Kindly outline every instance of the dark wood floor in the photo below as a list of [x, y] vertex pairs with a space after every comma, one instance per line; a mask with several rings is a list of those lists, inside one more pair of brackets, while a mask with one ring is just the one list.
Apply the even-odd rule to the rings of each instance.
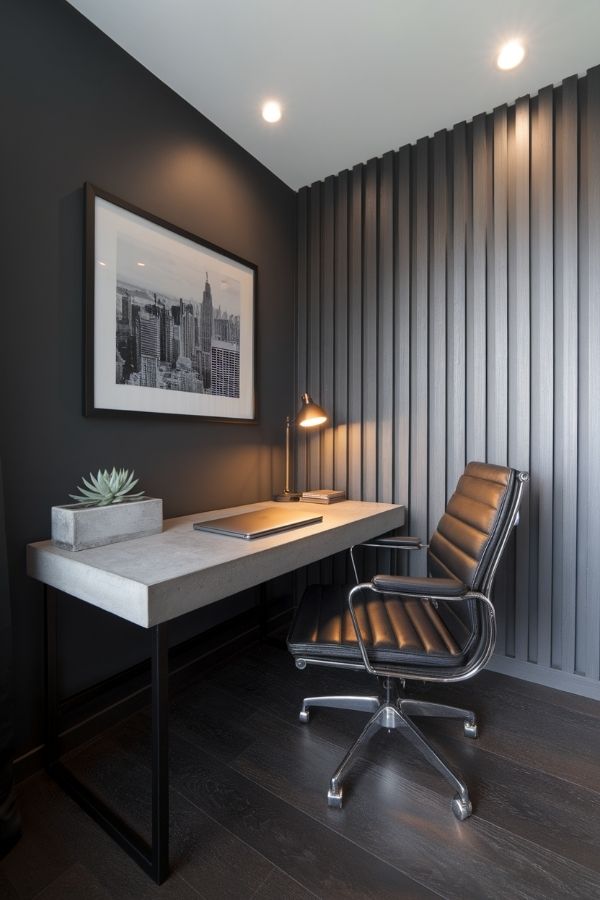
[[[600, 895], [600, 704], [486, 672], [466, 684], [429, 689], [427, 696], [475, 708], [482, 724], [478, 741], [464, 739], [459, 721], [421, 720], [422, 728], [464, 776], [470, 788], [475, 812], [469, 820], [459, 824], [450, 810], [452, 790], [397, 733], [376, 735], [347, 785], [344, 810], [328, 809], [326, 801], [328, 778], [366, 719], [361, 713], [317, 710], [306, 727], [297, 721], [302, 695], [348, 691], [371, 692], [368, 676], [321, 670], [298, 672], [286, 652], [270, 646], [255, 646], [172, 698], [171, 739], [172, 877], [159, 889], [43, 774], [28, 780], [19, 791], [26, 835], [0, 865], [0, 897], [48, 900], [138, 900], [142, 898], [296, 900], [312, 897], [384, 900], [388, 898], [592, 898]], [[141, 711], [72, 756], [70, 766], [119, 807], [138, 828], [149, 819], [149, 717]]]

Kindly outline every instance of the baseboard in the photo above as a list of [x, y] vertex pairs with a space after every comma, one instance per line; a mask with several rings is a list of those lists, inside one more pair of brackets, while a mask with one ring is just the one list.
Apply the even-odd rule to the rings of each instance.
[[[74, 696], [61, 701], [62, 730], [59, 737], [60, 755], [72, 751], [150, 703], [150, 664], [146, 661], [113, 676]], [[250, 610], [171, 649], [169, 653], [169, 690], [185, 687], [203, 672], [260, 640], [261, 625], [256, 620], [256, 614]], [[44, 745], [40, 744], [14, 760], [13, 771], [15, 782], [19, 783], [44, 768]], [[283, 628], [291, 619], [292, 609], [286, 608], [268, 616], [268, 631]]]
[[600, 682], [587, 677], [513, 658], [499, 655], [494, 655], [486, 667], [492, 671], [528, 681], [544, 686], [571, 693], [596, 700], [600, 700]]

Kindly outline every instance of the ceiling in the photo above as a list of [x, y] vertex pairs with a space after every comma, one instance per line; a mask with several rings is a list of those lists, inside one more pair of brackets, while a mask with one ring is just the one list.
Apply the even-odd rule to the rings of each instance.
[[[147, 68], [295, 189], [483, 112], [600, 63], [600, 2], [594, 0], [301, 0], [70, 0], [71, 4]], [[527, 45], [527, 58], [515, 71], [503, 72], [495, 67], [495, 57], [500, 43], [519, 35]], [[284, 117], [278, 125], [267, 125], [259, 115], [263, 100], [274, 97], [284, 104]]]

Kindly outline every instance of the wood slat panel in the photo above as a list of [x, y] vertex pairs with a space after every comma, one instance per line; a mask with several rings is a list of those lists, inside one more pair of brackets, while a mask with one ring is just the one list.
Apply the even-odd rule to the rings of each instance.
[[437, 132], [433, 140], [432, 181], [432, 218], [430, 236], [430, 243], [429, 346], [428, 457], [429, 477], [427, 534], [433, 532], [443, 512], [447, 501], [445, 476], [446, 444], [446, 293], [447, 286], [446, 267], [448, 213], [447, 184], [446, 131]]
[[395, 289], [394, 354], [394, 445], [395, 451], [394, 476], [394, 502], [405, 502], [409, 495], [410, 473], [410, 382], [411, 360], [410, 320], [411, 254], [411, 155], [409, 146], [399, 151], [397, 159], [397, 185], [395, 263], [394, 281]]
[[[322, 294], [320, 306], [321, 319], [320, 326], [321, 331], [320, 342], [321, 357], [320, 362], [321, 382], [317, 401], [331, 415], [334, 408], [334, 366], [335, 362], [334, 349], [334, 273], [335, 264], [334, 241], [335, 204], [334, 200], [335, 180], [330, 176], [324, 183], [323, 190], [321, 251], [322, 285]], [[333, 487], [334, 457], [334, 432], [332, 428], [326, 428], [318, 431], [320, 439], [320, 473], [317, 486], [329, 488]]]
[[579, 382], [580, 386], [579, 447], [578, 549], [576, 670], [596, 680], [599, 674], [600, 605], [598, 598], [600, 579], [600, 425], [600, 372], [599, 359], [600, 335], [600, 67], [591, 70], [582, 86], [582, 108], [579, 236], [580, 242], [579, 264], [580, 328]]
[[[311, 201], [309, 217], [309, 274], [308, 278], [309, 292], [307, 375], [306, 391], [314, 398], [319, 398], [321, 390], [321, 252], [322, 245], [321, 226], [321, 212], [323, 185], [318, 182], [311, 187]], [[318, 486], [320, 477], [320, 453], [321, 435], [319, 430], [307, 430], [299, 435], [300, 441], [304, 440], [307, 450], [307, 476], [305, 485], [299, 485], [299, 489], [310, 489]]]
[[382, 158], [379, 191], [379, 274], [377, 362], [378, 370], [377, 414], [378, 477], [377, 482], [377, 500], [393, 497], [394, 467], [394, 280], [394, 198], [395, 194], [394, 173], [394, 154], [390, 152]]
[[335, 203], [335, 256], [334, 277], [335, 281], [334, 324], [334, 441], [334, 489], [347, 490], [348, 456], [348, 225], [348, 172], [341, 172], [337, 179]]
[[[499, 464], [507, 464], [508, 454], [508, 248], [507, 241], [508, 219], [508, 122], [506, 105], [494, 110], [491, 125], [493, 148], [489, 155], [492, 166], [492, 185], [493, 197], [488, 210], [490, 237], [488, 248], [487, 335], [487, 408], [494, 411], [487, 416], [487, 458]], [[508, 590], [506, 565], [502, 565], [497, 574], [494, 593], [497, 616], [498, 639], [497, 644], [498, 652], [506, 652], [506, 636], [508, 620], [507, 609]]]
[[[334, 364], [334, 488], [348, 491], [348, 356], [349, 351], [348, 330], [348, 210], [349, 196], [348, 191], [349, 175], [345, 170], [337, 177], [335, 201], [335, 247], [334, 286], [335, 293], [334, 312], [334, 342], [333, 346]], [[344, 583], [347, 579], [347, 554], [338, 554], [334, 559], [334, 579], [336, 583]]]
[[[499, 631], [497, 652], [514, 659], [515, 671], [538, 672], [543, 683], [559, 668], [587, 693], [600, 677], [600, 555], [596, 550], [600, 538], [600, 84], [600, 67], [516, 102], [345, 172], [299, 193], [297, 384], [309, 383], [318, 400], [331, 409], [336, 427], [310, 450], [310, 470], [348, 490], [350, 496], [408, 503], [410, 532], [428, 537], [467, 460], [478, 458], [532, 472], [522, 505], [520, 522], [498, 574], [495, 593]], [[334, 565], [334, 577], [341, 578], [346, 568], [342, 559]], [[424, 562], [410, 557], [411, 571], [422, 572]], [[299, 455], [297, 478], [309, 474]]]
[[379, 299], [378, 292], [378, 160], [372, 159], [367, 164], [365, 174], [363, 251], [364, 255], [363, 327], [362, 388], [363, 401], [362, 420], [362, 444], [363, 464], [362, 499], [374, 501], [377, 497], [378, 448], [377, 439], [378, 354], [377, 340], [378, 332]]
[[[304, 188], [298, 193], [298, 299], [296, 317], [296, 367], [294, 396], [290, 400], [289, 417], [295, 417], [300, 395], [307, 385], [308, 349], [308, 274], [309, 270], [308, 253], [309, 216], [310, 192], [308, 188]], [[294, 445], [294, 476], [291, 480], [293, 489], [306, 484], [306, 459], [305, 446], [296, 441]]]
[[348, 440], [348, 495], [350, 499], [362, 500], [362, 315], [362, 217], [363, 213], [362, 194], [362, 177], [363, 167], [359, 165], [352, 170], [349, 249], [349, 342], [348, 348], [349, 366], [348, 385], [349, 389], [348, 408], [349, 435]]
[[486, 119], [483, 114], [473, 119], [472, 132], [473, 163], [472, 174], [472, 237], [468, 248], [467, 311], [467, 386], [466, 390], [467, 418], [466, 443], [468, 460], [482, 460], [485, 456], [486, 412], [486, 272], [487, 208], [487, 144]]
[[487, 408], [494, 413], [487, 416], [487, 457], [506, 466], [508, 453], [507, 443], [508, 433], [508, 391], [507, 368], [508, 338], [508, 251], [507, 242], [508, 220], [508, 130], [506, 105], [495, 109], [493, 116], [493, 153], [489, 155], [493, 160], [493, 206], [491, 211], [493, 219], [493, 229], [489, 245], [489, 269], [490, 277], [487, 301]]
[[531, 507], [530, 551], [530, 620], [531, 642], [536, 641], [535, 661], [550, 667], [551, 657], [552, 610], [553, 406], [553, 327], [554, 314], [553, 253], [553, 89], [549, 87], [541, 91], [536, 101], [536, 114], [532, 126], [531, 201], [531, 466], [538, 475], [529, 492]]
[[[331, 415], [334, 408], [334, 297], [335, 237], [334, 233], [335, 213], [335, 179], [329, 176], [323, 185], [321, 220], [321, 290], [320, 313], [320, 369], [321, 379], [317, 402]], [[332, 488], [334, 479], [334, 430], [330, 427], [316, 430], [315, 437], [320, 442], [320, 472], [314, 479], [313, 487]], [[332, 581], [333, 574], [332, 561], [327, 559], [320, 563], [320, 579], [322, 583], [328, 583]]]
[[[577, 477], [578, 359], [578, 235], [577, 231], [578, 205], [578, 144], [572, 137], [578, 133], [578, 78], [574, 76], [564, 82], [558, 96], [555, 166], [556, 200], [555, 213], [555, 344], [554, 475], [553, 612], [552, 665], [568, 672], [575, 672], [575, 615], [576, 605], [573, 588], [577, 581]], [[574, 597], [570, 603], [564, 600], [570, 595]]]
[[[508, 365], [509, 387], [509, 459], [512, 465], [527, 471], [530, 467], [529, 431], [530, 427], [530, 320], [529, 171], [529, 98], [521, 98], [515, 105], [514, 127], [508, 144], [509, 190], [509, 358]], [[528, 660], [529, 643], [529, 492], [524, 495], [521, 511], [521, 524], [516, 535], [515, 631], [515, 654], [519, 659]]]
[[[419, 141], [414, 149], [413, 182], [414, 200], [412, 208], [412, 236], [411, 303], [410, 320], [411, 362], [410, 467], [410, 491], [408, 505], [410, 532], [424, 539], [428, 532], [428, 393], [429, 378], [428, 335], [429, 318], [428, 313], [429, 289], [428, 249], [429, 235], [429, 142], [427, 138]], [[409, 571], [413, 574], [421, 574], [426, 570], [422, 554], [412, 554], [409, 558]]]
[[446, 374], [447, 396], [447, 483], [449, 487], [456, 483], [466, 464], [465, 424], [466, 360], [466, 259], [467, 221], [469, 202], [468, 176], [467, 139], [465, 123], [461, 123], [454, 128], [452, 134], [452, 228], [449, 246], [449, 289], [447, 319], [447, 370]]

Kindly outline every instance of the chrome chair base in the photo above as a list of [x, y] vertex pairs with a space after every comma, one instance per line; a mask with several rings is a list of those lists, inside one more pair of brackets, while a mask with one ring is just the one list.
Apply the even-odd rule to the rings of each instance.
[[412, 720], [412, 717], [424, 716], [458, 718], [463, 720], [463, 730], [466, 737], [475, 738], [479, 735], [475, 714], [470, 710], [419, 700], [399, 697], [396, 685], [389, 679], [382, 679], [385, 697], [333, 696], [311, 697], [304, 699], [299, 717], [301, 722], [308, 723], [310, 716], [310, 709], [315, 706], [371, 712], [371, 717], [362, 732], [346, 754], [331, 779], [327, 797], [329, 806], [341, 808], [343, 801], [343, 780], [364, 745], [381, 728], [400, 731], [457, 791], [452, 801], [452, 812], [461, 821], [471, 816], [472, 808], [467, 788], [464, 782], [439, 755]]

